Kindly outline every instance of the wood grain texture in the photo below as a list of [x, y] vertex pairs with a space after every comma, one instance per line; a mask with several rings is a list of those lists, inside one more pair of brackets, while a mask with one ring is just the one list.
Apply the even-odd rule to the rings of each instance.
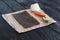
[[13, 11], [4, 3], [5, 2], [0, 1], [0, 11], [3, 15], [3, 13], [9, 13]]
[[[21, 8], [19, 5], [21, 5], [21, 4], [19, 4], [20, 0], [19, 1], [18, 0], [15, 1], [15, 0], [4, 0], [4, 2], [1, 3], [1, 2], [0, 2], [0, 6], [2, 6], [3, 5], [3, 7], [0, 7], [0, 12], [2, 12], [0, 13], [0, 40], [60, 40], [60, 0], [51, 0], [49, 1], [49, 0], [37, 0], [43, 10], [52, 17], [53, 17], [57, 22], [56, 24], [53, 25], [53, 24], [42, 28], [39, 28], [40, 29], [33, 30], [29, 32], [26, 32], [26, 33], [21, 33], [21, 34], [18, 34], [14, 29], [11, 28], [8, 24], [8, 23], [6, 23], [6, 21], [3, 20], [1, 16], [1, 13], [8, 13], [8, 12], [11, 12], [13, 9], [14, 11], [20, 10], [21, 9], [29, 8], [29, 6], [27, 7], [27, 6], [25, 6], [22, 4], [23, 6], [22, 7], [24, 6], [24, 8]], [[26, 5], [30, 5], [31, 2], [27, 4], [26, 2]], [[11, 2], [13, 2], [12, 4], [13, 6], [11, 6]], [[5, 8], [8, 8], [8, 9], [5, 9]], [[0, 0], [0, 1], [2, 1], [2, 0]], [[16, 1], [18, 1], [18, 2], [16, 2]], [[51, 4], [51, 2], [53, 3]], [[18, 4], [16, 5], [16, 3]], [[1, 10], [1, 8], [3, 9]], [[4, 11], [3, 8], [4, 8]], [[5, 3], [5, 2], [7, 2]], [[14, 3], [14, 5], [13, 4]], [[7, 7], [7, 6], [9, 6]], [[19, 6], [17, 7], [17, 6]], [[10, 10], [10, 9], [12, 9]], [[31, 0], [32, 1], [32, 0]], [[34, 1], [34, 0], [33, 0]], [[13, 1], [14, 1], [14, 2]], [[34, 3], [34, 2], [33, 3]], [[8, 5], [7, 5], [8, 4]], [[6, 6], [5, 5], [6, 5]], [[3, 11], [2, 10], [3, 10]]]
[[24, 8], [15, 1], [13, 0], [2, 0], [11, 8], [13, 9], [11, 10], [18, 11], [24, 9]]

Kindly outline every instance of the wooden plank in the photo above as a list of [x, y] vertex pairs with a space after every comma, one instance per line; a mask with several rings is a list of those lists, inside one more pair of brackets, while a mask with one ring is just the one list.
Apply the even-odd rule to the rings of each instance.
[[50, 0], [44, 0], [46, 1], [42, 0], [38, 0], [40, 5], [41, 2], [45, 7], [48, 6], [52, 8], [57, 11], [60, 11], [60, 5], [58, 4], [53, 0], [52, 1]]
[[30, 6], [30, 5], [27, 0], [16, 0], [16, 2], [23, 6], [25, 8], [29, 8]]
[[3, 13], [9, 13], [13, 11], [4, 3], [4, 2], [0, 1], [0, 12]]
[[15, 1], [13, 0], [3, 0], [3, 2], [4, 2], [15, 11], [18, 11], [24, 9], [24, 8]]
[[60, 0], [50, 0], [53, 1], [58, 4], [60, 5]]
[[37, 3], [37, 0], [16, 0], [16, 2], [17, 2], [26, 8], [30, 8], [30, 5], [34, 3]]

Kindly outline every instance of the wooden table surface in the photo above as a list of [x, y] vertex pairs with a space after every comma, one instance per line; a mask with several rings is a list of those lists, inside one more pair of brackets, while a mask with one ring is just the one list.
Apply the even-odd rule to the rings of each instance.
[[[0, 0], [0, 40], [60, 40], [60, 0]], [[47, 26], [37, 29], [24, 33], [18, 34], [20, 33], [18, 33], [12, 28], [11, 27], [2, 17], [1, 15], [7, 13], [9, 13], [21, 10], [25, 9], [30, 8], [30, 5], [34, 3], [39, 3], [40, 6], [43, 11], [44, 9], [45, 13], [46, 13], [50, 16], [54, 18], [57, 22], [54, 24], [50, 24], [52, 25]]]

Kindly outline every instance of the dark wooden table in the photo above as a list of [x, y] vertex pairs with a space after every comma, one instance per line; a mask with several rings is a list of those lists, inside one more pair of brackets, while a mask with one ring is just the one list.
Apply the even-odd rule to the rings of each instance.
[[[0, 0], [0, 40], [60, 40], [60, 0]], [[21, 10], [29, 8], [30, 5], [34, 3], [39, 3], [40, 6], [42, 10], [43, 10], [50, 16], [54, 18], [57, 22], [54, 24], [50, 24], [52, 25], [47, 26], [37, 29], [24, 33], [18, 34], [20, 33], [18, 33], [12, 28], [11, 27], [2, 17], [1, 15], [7, 13], [9, 13]]]

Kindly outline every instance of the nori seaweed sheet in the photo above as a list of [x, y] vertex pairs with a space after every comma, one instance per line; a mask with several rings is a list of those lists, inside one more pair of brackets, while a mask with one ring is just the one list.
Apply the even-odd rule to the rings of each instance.
[[32, 26], [40, 24], [38, 21], [29, 14], [27, 13], [29, 12], [25, 11], [17, 14], [13, 14], [13, 16], [18, 22], [20, 24], [25, 28], [32, 27]]

